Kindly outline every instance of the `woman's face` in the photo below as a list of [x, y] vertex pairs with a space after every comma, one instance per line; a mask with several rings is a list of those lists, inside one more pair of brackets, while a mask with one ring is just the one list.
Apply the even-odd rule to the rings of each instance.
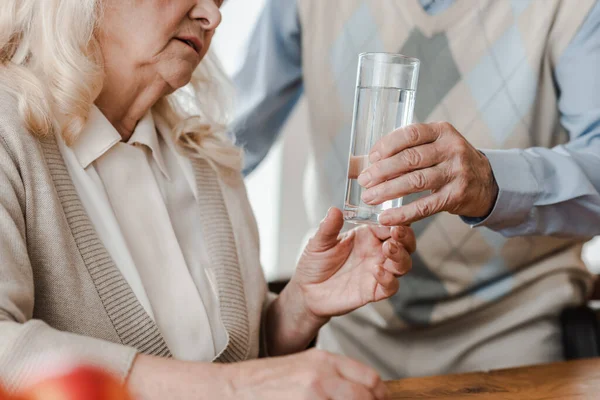
[[208, 50], [214, 33], [221, 20], [220, 6], [224, 0], [102, 0], [103, 10], [97, 36], [103, 55], [107, 77], [118, 74], [129, 78], [133, 76], [151, 80], [163, 80], [173, 90], [183, 86], [189, 82], [194, 71]]

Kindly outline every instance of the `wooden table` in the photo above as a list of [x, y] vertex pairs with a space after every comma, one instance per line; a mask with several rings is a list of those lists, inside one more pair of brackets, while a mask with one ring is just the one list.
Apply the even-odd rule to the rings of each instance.
[[544, 365], [486, 372], [434, 377], [411, 378], [387, 383], [393, 394], [392, 399], [441, 399], [448, 400], [452, 399], [483, 400], [551, 400], [558, 399], [581, 400], [600, 400], [600, 358], [598, 359], [582, 360]]

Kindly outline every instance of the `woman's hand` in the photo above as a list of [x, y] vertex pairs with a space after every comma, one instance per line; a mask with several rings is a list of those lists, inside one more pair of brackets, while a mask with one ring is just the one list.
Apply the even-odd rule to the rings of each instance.
[[412, 229], [405, 227], [393, 227], [393, 237], [391, 228], [364, 225], [341, 235], [339, 233], [343, 225], [343, 217], [340, 210], [332, 208], [321, 223], [317, 232], [305, 248], [289, 286], [289, 290], [298, 290], [307, 310], [311, 314], [317, 317], [324, 318], [345, 314], [370, 302], [375, 302], [388, 298], [397, 292], [399, 285], [398, 278], [410, 270], [412, 264], [410, 254], [415, 251], [416, 241]]
[[217, 364], [186, 362], [143, 355], [137, 355], [127, 383], [130, 390], [137, 400], [174, 399], [183, 400], [215, 399], [230, 400], [277, 400], [281, 399], [298, 400], [343, 400], [350, 399], [383, 400], [389, 398], [388, 390], [374, 370], [350, 359], [316, 350], [312, 350], [291, 356], [263, 359], [231, 364]]
[[431, 194], [407, 205], [383, 212], [379, 219], [381, 224], [391, 226], [409, 224], [443, 211], [462, 216], [483, 218], [490, 213], [495, 203], [499, 191], [488, 158], [476, 149], [449, 123], [411, 124], [385, 136], [376, 143], [371, 150], [369, 158], [372, 165], [365, 169], [358, 177], [359, 184], [368, 189], [363, 192], [362, 199], [365, 203], [374, 205], [411, 194], [431, 190]]
[[236, 374], [232, 382], [236, 399], [263, 399], [318, 400], [375, 399], [380, 400], [387, 399], [389, 395], [388, 390], [374, 370], [348, 358], [313, 349], [302, 353], [289, 356], [258, 360], [242, 363], [238, 366], [232, 365], [231, 370]]
[[289, 354], [304, 349], [330, 317], [345, 314], [368, 303], [383, 300], [395, 294], [399, 286], [398, 277], [409, 271], [411, 267], [410, 253], [415, 251], [416, 243], [413, 231], [407, 227], [385, 227], [363, 226], [340, 235], [343, 224], [343, 217], [340, 210], [332, 208], [321, 223], [317, 232], [307, 245], [301, 257], [294, 276], [278, 298], [270, 307], [267, 316], [267, 334], [269, 355]]

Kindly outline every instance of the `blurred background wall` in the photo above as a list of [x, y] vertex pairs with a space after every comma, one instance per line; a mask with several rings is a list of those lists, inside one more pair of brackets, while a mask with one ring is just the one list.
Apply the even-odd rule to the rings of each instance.
[[[309, 230], [302, 198], [302, 182], [308, 151], [308, 125], [307, 110], [302, 99], [289, 119], [277, 144], [268, 155], [266, 160], [246, 179], [250, 199], [259, 225], [261, 244], [261, 261], [268, 281], [285, 280], [292, 274], [298, 254], [301, 250], [303, 239]], [[228, 0], [222, 9], [223, 21], [214, 40], [214, 48], [228, 74], [233, 74], [239, 69], [245, 46], [253, 46], [249, 39], [259, 13], [264, 5], [265, 0]]]

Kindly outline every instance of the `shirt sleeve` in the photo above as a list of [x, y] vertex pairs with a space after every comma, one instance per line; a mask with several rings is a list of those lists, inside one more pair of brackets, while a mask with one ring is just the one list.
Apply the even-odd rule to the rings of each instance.
[[531, 148], [523, 150], [482, 150], [489, 160], [499, 188], [498, 198], [492, 212], [485, 219], [467, 218], [462, 219], [473, 226], [484, 226], [508, 236], [533, 235], [548, 235], [578, 237], [588, 237], [600, 234], [600, 69], [600, 1], [597, 1], [576, 35], [558, 61], [554, 73], [559, 95], [558, 105], [561, 123], [570, 134], [570, 142], [551, 149], [543, 148]]
[[244, 149], [246, 162], [244, 171], [245, 175], [250, 172], [262, 161], [277, 138], [283, 124], [303, 91], [302, 74], [300, 25], [296, 0], [267, 0], [250, 39], [239, 73], [234, 74], [233, 79], [237, 94], [238, 113], [233, 124], [232, 132], [238, 145]]

